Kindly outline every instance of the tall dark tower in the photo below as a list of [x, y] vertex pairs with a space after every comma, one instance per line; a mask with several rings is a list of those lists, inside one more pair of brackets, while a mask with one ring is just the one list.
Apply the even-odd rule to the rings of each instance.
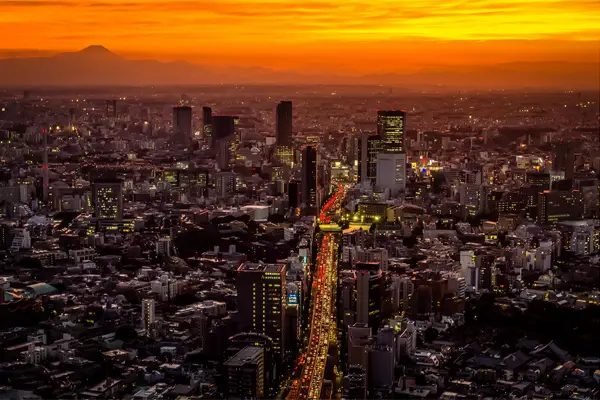
[[48, 171], [49, 167], [48, 162], [48, 130], [44, 128], [43, 133], [43, 161], [42, 165], [43, 183], [43, 198], [44, 206], [48, 211], [49, 207], [48, 205], [49, 187], [49, 178]]
[[291, 147], [293, 140], [292, 115], [292, 101], [282, 101], [277, 105], [276, 112], [276, 142], [278, 146], [286, 146]]
[[116, 118], [117, 116], [117, 101], [115, 100], [107, 100], [106, 103], [106, 117], [112, 118]]
[[316, 211], [317, 205], [317, 183], [318, 181], [317, 176], [318, 172], [317, 149], [307, 144], [302, 150], [302, 202], [306, 208], [312, 208]]
[[378, 111], [377, 122], [377, 133], [383, 143], [383, 151], [388, 152], [405, 152], [405, 130], [406, 112], [402, 110], [389, 110], [387, 111]]
[[182, 142], [186, 142], [192, 138], [192, 108], [188, 106], [177, 106], [173, 108], [173, 127], [178, 141]]
[[212, 139], [212, 134], [213, 130], [212, 123], [212, 108], [210, 107], [204, 107], [202, 108], [203, 114], [203, 138], [209, 143], [211, 143]]

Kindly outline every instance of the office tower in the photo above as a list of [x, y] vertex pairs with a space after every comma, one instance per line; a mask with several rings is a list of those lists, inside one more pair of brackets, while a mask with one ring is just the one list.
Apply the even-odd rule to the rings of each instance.
[[242, 331], [261, 333], [270, 337], [273, 341], [274, 352], [282, 355], [285, 350], [285, 334], [284, 329], [286, 301], [285, 297], [286, 271], [285, 264], [262, 264], [244, 263], [237, 269], [236, 286], [238, 297], [238, 308], [240, 319], [240, 327]]
[[406, 188], [406, 153], [377, 153], [377, 162], [376, 185], [381, 189], [388, 189], [394, 195]]
[[372, 329], [365, 323], [358, 323], [358, 322], [353, 325], [348, 327], [347, 338], [348, 336], [348, 347], [347, 354], [348, 358], [347, 363], [349, 365], [358, 365], [366, 370], [368, 367], [368, 357], [367, 348], [371, 335]]
[[159, 238], [155, 246], [155, 251], [157, 255], [161, 255], [169, 257], [171, 254], [171, 239], [167, 237], [162, 237], [164, 238]]
[[265, 397], [264, 377], [265, 373], [264, 356], [263, 348], [255, 346], [247, 346], [238, 352], [224, 363], [227, 373], [227, 381], [226, 394], [227, 398], [238, 398], [257, 399]]
[[226, 199], [235, 194], [237, 181], [236, 180], [236, 173], [229, 171], [223, 171], [215, 173], [215, 184], [217, 195], [218, 197]]
[[368, 324], [369, 327], [377, 329], [381, 321], [381, 309], [383, 297], [383, 275], [381, 270], [380, 263], [373, 262], [371, 263], [359, 263], [355, 264], [356, 288], [356, 302], [357, 306], [356, 315], [356, 322]]
[[192, 108], [188, 106], [177, 106], [173, 108], [173, 126], [176, 137], [178, 141], [182, 142], [186, 142], [192, 138]]
[[381, 152], [383, 143], [379, 136], [375, 135], [363, 134], [360, 139], [358, 157], [358, 183], [375, 183], [377, 171], [377, 154]]
[[580, 190], [546, 190], [538, 194], [537, 213], [537, 218], [536, 222], [543, 225], [547, 224], [552, 225], [561, 221], [582, 219], [583, 211], [583, 199]]
[[292, 147], [293, 143], [293, 136], [292, 113], [292, 101], [282, 101], [277, 105], [276, 112], [276, 142], [277, 146], [283, 146]]
[[301, 198], [301, 192], [302, 184], [298, 181], [290, 181], [288, 184], [288, 199], [290, 208], [296, 208], [300, 206]]
[[304, 207], [309, 208], [313, 208], [315, 212], [318, 206], [317, 201], [317, 184], [318, 180], [317, 177], [318, 173], [317, 148], [306, 144], [302, 151], [302, 202]]
[[231, 142], [226, 139], [221, 139], [216, 142], [216, 157], [217, 165], [220, 170], [225, 170], [231, 168]]
[[122, 219], [123, 205], [123, 183], [119, 180], [96, 180], [93, 184], [93, 190], [92, 195], [93, 199], [94, 213], [95, 217], [103, 219]]
[[377, 120], [377, 134], [383, 142], [383, 150], [387, 152], [405, 152], [405, 132], [406, 112], [402, 110], [390, 110], [388, 111], [378, 111]]
[[155, 321], [155, 299], [142, 299], [142, 321], [143, 329], [148, 333], [151, 329], [152, 325]]
[[541, 190], [551, 190], [551, 177], [549, 173], [539, 172], [528, 172], [526, 175], [526, 179], [528, 184]]
[[212, 116], [212, 140], [213, 146], [220, 140], [225, 139], [229, 139], [235, 136], [236, 117], [232, 116]]
[[106, 103], [106, 117], [111, 118], [116, 118], [117, 116], [117, 101], [115, 100], [107, 100]]
[[212, 130], [213, 132], [212, 123], [212, 108], [210, 107], [204, 107], [202, 108], [203, 114], [203, 139], [209, 143], [211, 143], [212, 139]]
[[345, 146], [346, 158], [346, 163], [351, 167], [358, 167], [359, 163], [360, 143], [361, 143], [360, 136], [356, 134], [353, 134], [346, 138]]
[[391, 392], [394, 385], [395, 352], [395, 343], [391, 346], [379, 343], [379, 339], [377, 344], [373, 345], [368, 348], [368, 357], [369, 363], [368, 368], [369, 386], [372, 391]]
[[43, 181], [43, 199], [44, 205], [48, 211], [49, 208], [48, 202], [49, 188], [49, 180], [48, 149], [48, 130], [43, 128], [43, 163], [42, 167]]
[[466, 215], [467, 216], [473, 217], [484, 210], [486, 197], [486, 187], [482, 185], [474, 184], [461, 183], [459, 189], [459, 200], [460, 204], [464, 207]]
[[367, 392], [367, 377], [365, 368], [359, 365], [349, 365], [348, 372], [343, 378], [342, 393], [344, 399], [359, 400], [366, 400]]

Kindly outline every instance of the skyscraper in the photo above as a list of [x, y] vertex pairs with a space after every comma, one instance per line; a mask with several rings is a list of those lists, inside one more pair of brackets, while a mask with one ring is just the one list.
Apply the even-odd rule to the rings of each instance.
[[149, 332], [153, 323], [155, 322], [155, 300], [149, 298], [142, 300], [142, 324], [145, 331]]
[[238, 352], [224, 363], [227, 373], [227, 382], [226, 393], [229, 398], [263, 398], [265, 394], [265, 386], [264, 388], [265, 374], [264, 349], [256, 346], [248, 346]]
[[106, 103], [106, 117], [111, 118], [116, 118], [117, 116], [117, 101], [115, 100], [107, 100]]
[[285, 296], [286, 274], [285, 264], [264, 264], [244, 263], [237, 269], [236, 286], [238, 297], [238, 308], [240, 319], [240, 327], [243, 331], [261, 333], [270, 337], [273, 341], [273, 348], [276, 353], [283, 354], [285, 350], [285, 335], [284, 328], [286, 301]]
[[177, 106], [173, 108], [173, 127], [178, 141], [184, 142], [190, 140], [192, 137], [192, 108], [188, 106]]
[[291, 147], [293, 143], [292, 112], [292, 101], [282, 101], [277, 105], [276, 112], [276, 140], [277, 146], [286, 146]]
[[212, 123], [212, 108], [210, 107], [204, 107], [202, 108], [203, 114], [203, 128], [202, 130], [203, 134], [203, 138], [209, 143], [211, 143], [212, 139], [212, 130], [213, 132]]
[[236, 117], [232, 116], [212, 116], [212, 131], [213, 147], [218, 140], [225, 139], [230, 137], [235, 136], [235, 127], [236, 123], [235, 121]]
[[317, 149], [307, 144], [302, 150], [302, 201], [304, 207], [316, 209], [318, 207], [317, 200], [317, 171], [318, 167], [317, 154]]
[[123, 183], [119, 180], [96, 180], [93, 185], [93, 191], [92, 195], [93, 199], [94, 213], [95, 217], [103, 219], [122, 219], [123, 205]]
[[406, 188], [406, 154], [402, 152], [398, 153], [377, 153], [377, 169], [376, 180], [377, 186], [383, 189], [389, 189], [394, 194]]
[[406, 112], [402, 110], [389, 110], [387, 111], [378, 111], [377, 122], [377, 133], [383, 143], [383, 150], [387, 152], [405, 152], [405, 130]]
[[376, 135], [363, 134], [359, 140], [358, 153], [358, 183], [375, 182], [377, 173], [377, 154], [382, 151], [382, 141], [380, 137]]

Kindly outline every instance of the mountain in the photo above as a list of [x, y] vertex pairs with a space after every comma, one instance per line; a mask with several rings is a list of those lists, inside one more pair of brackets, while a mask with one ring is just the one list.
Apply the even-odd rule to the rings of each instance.
[[340, 84], [399, 85], [416, 88], [442, 87], [467, 89], [488, 88], [492, 89], [529, 87], [536, 88], [565, 88], [598, 90], [600, 65], [593, 63], [540, 62], [536, 63], [516, 63], [485, 66], [453, 67], [445, 66], [428, 68], [415, 73], [393, 73], [352, 76], [337, 74], [311, 74], [294, 71], [277, 71], [259, 67], [230, 67], [220, 68], [183, 62], [162, 62], [151, 60], [131, 60], [120, 56], [99, 45], [94, 45], [77, 52], [64, 53], [49, 57], [0, 59], [0, 86], [130, 86], [208, 84]]

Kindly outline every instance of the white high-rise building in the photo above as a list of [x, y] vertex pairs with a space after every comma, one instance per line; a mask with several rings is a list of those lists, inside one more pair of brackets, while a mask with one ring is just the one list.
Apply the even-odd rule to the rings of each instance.
[[18, 251], [22, 249], [31, 249], [31, 238], [30, 234], [28, 230], [23, 228], [24, 229], [18, 229], [14, 238], [11, 245], [11, 251]]
[[377, 153], [377, 164], [376, 185], [381, 189], [389, 189], [392, 195], [394, 195], [406, 188], [406, 163], [407, 159], [405, 153]]
[[149, 332], [153, 323], [155, 322], [155, 299], [143, 299], [142, 304], [142, 321], [143, 327], [146, 332]]

